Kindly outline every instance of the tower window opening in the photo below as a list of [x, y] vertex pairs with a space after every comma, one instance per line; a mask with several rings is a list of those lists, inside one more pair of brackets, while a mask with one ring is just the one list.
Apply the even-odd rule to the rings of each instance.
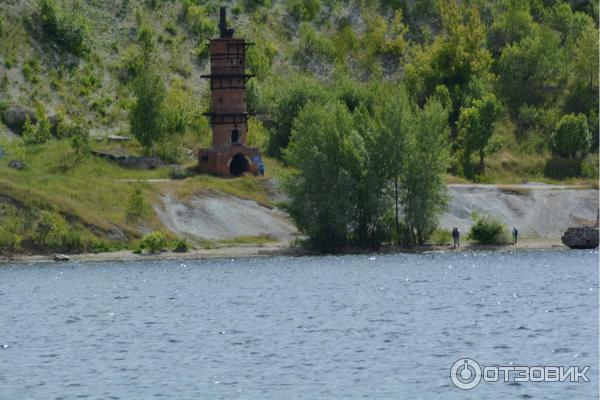
[[240, 133], [238, 129], [233, 129], [231, 132], [231, 143], [239, 143], [240, 137]]

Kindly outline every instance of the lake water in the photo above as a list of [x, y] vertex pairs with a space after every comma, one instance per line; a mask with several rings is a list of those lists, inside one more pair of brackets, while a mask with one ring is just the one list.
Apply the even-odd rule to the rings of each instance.
[[[370, 256], [229, 259], [194, 261], [16, 265], [0, 266], [0, 400], [8, 399], [290, 399], [505, 399], [509, 398], [590, 399], [598, 397], [598, 251], [527, 251]], [[590, 366], [587, 383], [482, 383], [468, 392], [454, 387], [449, 377], [452, 363], [467, 356], [483, 365]]]

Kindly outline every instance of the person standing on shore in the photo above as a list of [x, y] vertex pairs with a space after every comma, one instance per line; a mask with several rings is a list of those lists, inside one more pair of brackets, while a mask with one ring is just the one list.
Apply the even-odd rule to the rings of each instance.
[[518, 231], [516, 227], [513, 227], [512, 234], [513, 241], [513, 245], [516, 245], [518, 237]]
[[460, 233], [457, 227], [454, 227], [452, 231], [453, 242], [454, 244], [454, 248], [460, 247], [460, 243], [459, 239], [460, 237]]

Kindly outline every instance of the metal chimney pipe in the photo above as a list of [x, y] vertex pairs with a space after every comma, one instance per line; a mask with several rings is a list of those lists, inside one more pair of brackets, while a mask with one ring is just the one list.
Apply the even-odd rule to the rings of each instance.
[[221, 37], [226, 37], [227, 35], [227, 22], [226, 7], [220, 7], [220, 21], [219, 26]]

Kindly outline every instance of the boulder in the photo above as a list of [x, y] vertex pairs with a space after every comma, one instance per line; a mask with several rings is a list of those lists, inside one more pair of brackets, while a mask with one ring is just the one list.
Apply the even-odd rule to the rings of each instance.
[[599, 247], [599, 229], [595, 227], [581, 226], [583, 227], [569, 227], [560, 240], [567, 246], [573, 249], [591, 249]]
[[114, 135], [110, 135], [106, 138], [110, 141], [114, 141], [118, 142], [123, 141], [127, 141], [131, 140], [131, 137], [127, 136]]
[[69, 261], [70, 259], [70, 257], [64, 254], [58, 254], [58, 253], [54, 255], [53, 259], [58, 262], [59, 261]]
[[187, 173], [185, 169], [182, 166], [178, 165], [173, 165], [171, 169], [170, 174], [170, 178], [174, 180], [178, 180], [187, 178]]
[[11, 168], [18, 170], [23, 170], [26, 166], [27, 165], [23, 162], [18, 160], [12, 160], [8, 163], [8, 167]]
[[[2, 116], [2, 120], [7, 127], [11, 129], [15, 133], [19, 135], [23, 133], [27, 117], [29, 117], [31, 123], [35, 124], [37, 121], [36, 115], [34, 111], [20, 105], [12, 105], [7, 108]], [[49, 115], [48, 118], [51, 128], [51, 132], [53, 136], [57, 136], [58, 119], [56, 115]]]
[[154, 169], [165, 164], [159, 158], [151, 157], [147, 157], [124, 155], [119, 155], [101, 151], [93, 151], [92, 154], [99, 157], [109, 161], [114, 162], [125, 168], [138, 169]]
[[11, 129], [14, 132], [18, 134], [22, 134], [24, 130], [24, 126], [28, 116], [32, 123], [36, 123], [36, 118], [35, 113], [31, 110], [19, 105], [12, 105], [7, 108], [2, 116], [2, 119], [5, 125]]

